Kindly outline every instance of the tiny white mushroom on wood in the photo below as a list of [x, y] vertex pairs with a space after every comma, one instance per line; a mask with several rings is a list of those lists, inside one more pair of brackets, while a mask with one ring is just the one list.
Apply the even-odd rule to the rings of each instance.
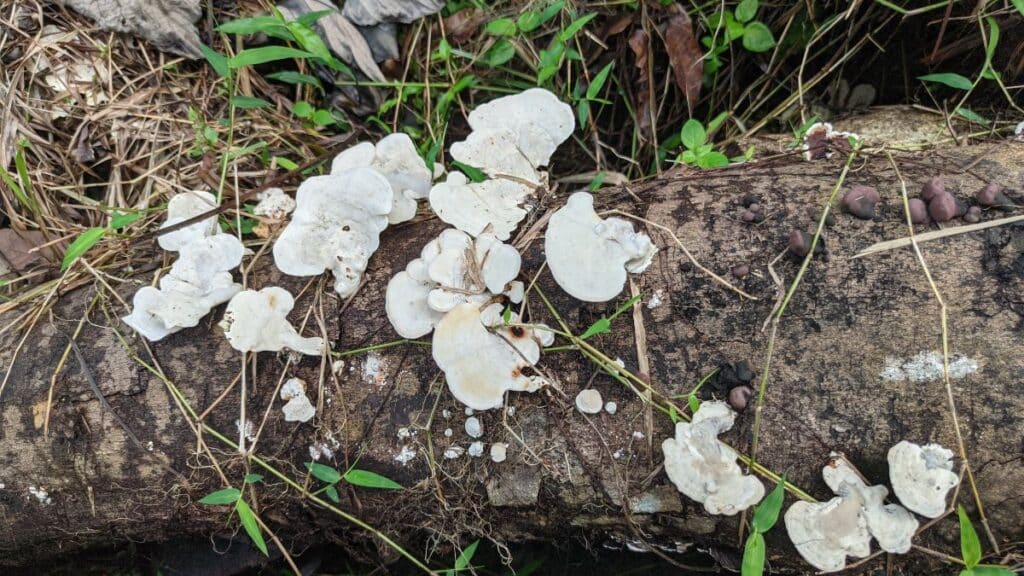
[[318, 337], [305, 338], [299, 335], [286, 318], [294, 306], [294, 299], [287, 290], [277, 287], [268, 287], [258, 291], [245, 290], [235, 295], [228, 304], [224, 317], [220, 325], [233, 349], [244, 352], [277, 351], [287, 348], [308, 355], [320, 355], [324, 349], [324, 341]]
[[628, 272], [641, 273], [650, 265], [657, 250], [647, 235], [634, 230], [632, 224], [620, 218], [601, 219], [593, 209], [593, 197], [587, 192], [577, 192], [570, 196], [566, 205], [555, 212], [550, 218], [545, 236], [545, 251], [547, 262], [556, 281], [566, 292], [577, 299], [589, 302], [606, 302], [616, 297], [622, 291]]
[[890, 449], [888, 453], [889, 473], [894, 492], [904, 506], [917, 513], [930, 518], [936, 518], [942, 515], [947, 507], [946, 501], [948, 492], [959, 483], [959, 476], [952, 471], [953, 452], [937, 444], [929, 444], [922, 446], [906, 441], [901, 441]]
[[578, 410], [585, 414], [597, 414], [603, 409], [603, 401], [599, 391], [592, 389], [586, 389], [579, 392], [575, 398], [575, 405]]
[[315, 408], [310, 401], [306, 394], [306, 383], [302, 380], [298, 378], [291, 378], [285, 382], [281, 389], [280, 394], [281, 399], [287, 402], [282, 408], [286, 421], [293, 422], [307, 422], [315, 416]]
[[733, 515], [759, 502], [764, 495], [764, 486], [757, 478], [743, 474], [736, 462], [738, 454], [716, 437], [731, 428], [736, 414], [723, 401], [703, 402], [690, 423], [678, 422], [675, 429], [675, 438], [668, 438], [662, 443], [665, 471], [678, 490], [690, 498], [703, 504], [709, 514]]

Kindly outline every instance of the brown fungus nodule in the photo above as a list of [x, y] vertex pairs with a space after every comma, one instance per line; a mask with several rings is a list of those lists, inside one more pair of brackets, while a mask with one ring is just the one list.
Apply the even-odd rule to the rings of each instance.
[[1012, 203], [1003, 191], [1003, 187], [997, 183], [991, 182], [987, 184], [975, 194], [975, 198], [978, 203], [987, 207], [1011, 207]]
[[[787, 248], [791, 255], [801, 258], [807, 256], [811, 249], [813, 241], [813, 235], [801, 230], [793, 230], [788, 237], [788, 244]], [[823, 243], [821, 238], [815, 247], [815, 254], [819, 253], [823, 251]]]
[[926, 181], [921, 190], [920, 197], [926, 201], [930, 201], [937, 195], [945, 193], [945, 186], [943, 176], [936, 176]]
[[960, 212], [958, 204], [955, 198], [950, 194], [946, 192], [942, 192], [933, 196], [929, 202], [928, 207], [929, 216], [937, 222], [946, 222], [958, 216]]
[[931, 220], [928, 212], [928, 208], [924, 200], [917, 198], [908, 199], [909, 210], [912, 223], [917, 224], [926, 224]]
[[876, 189], [870, 186], [858, 185], [854, 185], [844, 196], [842, 200], [842, 205], [845, 210], [858, 218], [868, 220], [874, 218], [875, 214], [875, 205], [879, 202], [880, 197]]

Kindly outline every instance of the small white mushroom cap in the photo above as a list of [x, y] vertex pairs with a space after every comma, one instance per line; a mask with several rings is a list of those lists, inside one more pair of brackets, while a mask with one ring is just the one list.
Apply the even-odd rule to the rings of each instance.
[[431, 190], [429, 196], [431, 207], [441, 220], [473, 236], [478, 236], [486, 231], [490, 231], [499, 239], [503, 241], [508, 239], [520, 221], [526, 217], [527, 210], [522, 207], [526, 200], [534, 194], [534, 188], [512, 180], [498, 178], [476, 183], [470, 182], [466, 176], [458, 172], [448, 173], [447, 179], [435, 185]]
[[281, 399], [287, 402], [282, 408], [286, 421], [293, 422], [307, 422], [315, 416], [315, 408], [310, 401], [306, 394], [306, 383], [302, 380], [298, 378], [290, 378], [282, 387], [280, 393]]
[[888, 453], [889, 473], [894, 492], [904, 506], [917, 513], [930, 518], [937, 518], [947, 509], [947, 493], [959, 483], [959, 476], [953, 472], [952, 452], [937, 444], [929, 444], [922, 446], [906, 441], [901, 441], [890, 449]]
[[591, 302], [603, 302], [613, 299], [622, 291], [628, 272], [640, 273], [650, 265], [657, 250], [646, 234], [635, 232], [631, 224], [619, 218], [601, 219], [593, 209], [593, 197], [587, 192], [577, 192], [569, 197], [566, 205], [555, 212], [550, 219], [545, 236], [545, 251], [548, 264], [557, 283], [570, 295], [580, 300]]
[[464, 425], [465, 432], [472, 438], [480, 438], [483, 434], [483, 425], [477, 417], [474, 416], [467, 419]]
[[842, 497], [857, 496], [862, 503], [863, 513], [869, 532], [878, 542], [880, 547], [886, 552], [903, 554], [910, 550], [913, 536], [920, 524], [908, 510], [897, 504], [883, 504], [889, 490], [882, 485], [868, 486], [843, 458], [836, 458], [823, 469], [822, 474], [826, 483], [834, 493]]
[[352, 295], [358, 286], [369, 259], [379, 246], [379, 235], [388, 225], [387, 215], [390, 211], [393, 194], [391, 186], [383, 176], [368, 168], [355, 168], [336, 175], [311, 177], [303, 182], [296, 193], [297, 206], [292, 219], [275, 244], [273, 250], [275, 264], [283, 273], [295, 276], [313, 276], [330, 269], [335, 276], [335, 292], [344, 297]]
[[474, 131], [502, 129], [510, 130], [516, 135], [515, 146], [536, 166], [546, 165], [556, 148], [570, 137], [575, 128], [575, 117], [571, 107], [558, 99], [556, 95], [549, 91], [541, 88], [533, 88], [516, 94], [499, 98], [479, 106], [469, 114], [468, 121]]
[[491, 460], [496, 463], [500, 463], [505, 461], [507, 457], [507, 452], [508, 444], [499, 442], [491, 445], [490, 452]]
[[279, 351], [285, 348], [308, 355], [320, 355], [324, 350], [324, 342], [320, 337], [302, 338], [287, 320], [287, 316], [294, 306], [294, 299], [287, 290], [277, 287], [268, 287], [258, 291], [244, 290], [235, 295], [228, 304], [224, 317], [220, 324], [229, 342], [234, 349], [245, 352]]
[[484, 450], [484, 443], [480, 441], [476, 441], [471, 443], [469, 447], [467, 452], [469, 456], [474, 457], [482, 457]]
[[759, 502], [764, 495], [764, 486], [756, 477], [744, 475], [736, 462], [737, 455], [734, 450], [717, 439], [718, 434], [730, 430], [736, 415], [724, 402], [710, 401], [702, 403], [691, 423], [681, 422], [676, 423], [675, 438], [667, 438], [662, 445], [666, 473], [678, 490], [693, 500], [703, 503], [706, 511], [711, 514], [733, 515]]
[[869, 556], [871, 538], [863, 512], [862, 501], [856, 494], [849, 497], [837, 497], [823, 503], [812, 503], [800, 500], [794, 503], [785, 513], [784, 520], [788, 535], [801, 556], [814, 567], [824, 572], [836, 572], [845, 568], [847, 556], [862, 558]]
[[586, 389], [579, 392], [575, 398], [575, 407], [581, 412], [587, 414], [597, 414], [603, 409], [603, 401], [599, 391], [592, 389]]
[[[211, 210], [217, 207], [215, 195], [205, 191], [190, 191], [177, 194], [168, 201], [166, 221], [161, 225], [161, 229], [174, 225]], [[217, 216], [211, 217], [159, 236], [157, 240], [160, 248], [177, 253], [183, 246], [196, 239], [212, 235], [218, 232]]]
[[259, 201], [253, 209], [253, 213], [258, 216], [264, 216], [276, 220], [282, 220], [295, 209], [297, 203], [280, 188], [270, 188], [258, 194], [257, 198]]
[[414, 144], [407, 134], [395, 133], [382, 138], [376, 145], [368, 142], [361, 143], [343, 151], [335, 157], [332, 163], [331, 174], [341, 174], [346, 171], [359, 167], [372, 168], [386, 178], [393, 188], [392, 208], [388, 214], [389, 223], [394, 224], [409, 220], [415, 216], [417, 205], [416, 200], [426, 198], [432, 185], [433, 175], [417, 152]]
[[471, 409], [484, 410], [502, 407], [505, 391], [536, 391], [544, 381], [526, 375], [524, 371], [539, 359], [539, 345], [534, 344], [537, 349], [536, 354], [530, 354], [529, 346], [520, 342], [524, 340], [532, 340], [532, 335], [525, 329], [523, 336], [506, 339], [489, 331], [481, 321], [481, 314], [477, 304], [468, 303], [455, 306], [436, 326], [433, 338], [432, 352], [435, 362], [445, 373], [448, 386], [454, 397]]

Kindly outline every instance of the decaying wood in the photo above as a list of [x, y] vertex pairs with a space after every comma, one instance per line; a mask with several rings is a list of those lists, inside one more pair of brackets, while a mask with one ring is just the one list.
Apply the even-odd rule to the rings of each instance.
[[[288, 364], [287, 357], [261, 353], [249, 385], [249, 415], [258, 425], [282, 375], [301, 375], [324, 400], [315, 424], [284, 423], [276, 403], [257, 446], [258, 454], [291, 477], [309, 484], [303, 465], [316, 442], [330, 447], [341, 470], [358, 458], [360, 467], [387, 475], [408, 487], [400, 494], [343, 489], [341, 506], [428, 557], [432, 542], [462, 535], [504, 541], [592, 534], [727, 549], [737, 546], [738, 518], [710, 517], [675, 491], [660, 470], [660, 441], [671, 432], [671, 422], [655, 411], [653, 452], [647, 452], [646, 406], [638, 397], [572, 351], [550, 352], [540, 364], [560, 388], [508, 397], [514, 413], [484, 412], [485, 443], [508, 442], [510, 458], [499, 465], [486, 458], [443, 458], [446, 447], [468, 445], [463, 408], [442, 387], [427, 347], [409, 344], [351, 356], [336, 376], [316, 358]], [[165, 385], [132, 358], [151, 359], [134, 334], [123, 347], [104, 313], [123, 314], [117, 299], [91, 288], [69, 293], [37, 327], [16, 359], [0, 411], [0, 561], [13, 565], [119, 539], [148, 540], [225, 532], [224, 510], [195, 503], [221, 484]], [[841, 213], [825, 231], [826, 254], [814, 260], [779, 326], [760, 435], [759, 461], [821, 500], [831, 496], [818, 474], [830, 451], [842, 451], [875, 483], [887, 482], [886, 451], [901, 439], [956, 447], [950, 412], [941, 378], [899, 379], [887, 367], [940, 348], [939, 308], [914, 255], [905, 248], [853, 260], [855, 253], [878, 241], [906, 236], [897, 182], [887, 159], [874, 157], [856, 164], [848, 182], [875, 185], [884, 196], [879, 218], [866, 222]], [[696, 271], [662, 233], [650, 231], [664, 249], [636, 285], [649, 301], [655, 294], [663, 303], [642, 310], [651, 384], [664, 395], [684, 394], [719, 363], [746, 360], [757, 370], [764, 364], [767, 335], [761, 328], [779, 292], [766, 267], [784, 248], [791, 229], [811, 229], [840, 171], [836, 160], [810, 164], [791, 160], [705, 173], [674, 173], [644, 185], [598, 194], [603, 207], [625, 210], [671, 228], [704, 264], [721, 273], [745, 263], [753, 271], [737, 284], [759, 300], [744, 300]], [[1024, 538], [1024, 457], [1022, 453], [1024, 357], [1024, 225], [1014, 224], [922, 244], [922, 251], [949, 306], [951, 351], [978, 369], [952, 381], [966, 443], [993, 534], [1004, 545]], [[443, 226], [431, 219], [386, 230], [361, 292], [344, 308], [330, 291], [330, 282], [314, 282], [298, 298], [296, 321], [316, 302], [306, 333], [318, 332], [316, 316], [322, 313], [336, 351], [352, 350], [396, 340], [383, 312], [384, 286]], [[200, 325], [152, 346], [154, 356], [198, 413], [204, 411], [237, 376], [240, 362], [216, 327], [220, 310]], [[896, 159], [912, 190], [940, 171], [964, 198], [990, 179], [1006, 185], [1019, 205], [1024, 184], [1024, 145], [1006, 143], [976, 148], [948, 149]], [[298, 496], [266, 473], [268, 483], [255, 489], [260, 515], [296, 550], [319, 539], [368, 544], [372, 538]], [[77, 341], [87, 366], [111, 408], [149, 450], [140, 450], [95, 396], [73, 355], [55, 377], [48, 438], [41, 422], [53, 372], [85, 310], [99, 294]], [[544, 271], [538, 282], [567, 323], [579, 332], [622, 302], [586, 306], [562, 294]], [[637, 371], [635, 327], [625, 315], [593, 345]], [[619, 405], [617, 414], [585, 418], [572, 408], [571, 396], [588, 383]], [[236, 436], [237, 392], [233, 390], [204, 421], [230, 437]], [[957, 554], [956, 522], [946, 519], [920, 537], [927, 547]], [[206, 434], [205, 440], [232, 482], [239, 483], [245, 471], [234, 451]], [[806, 571], [779, 529], [768, 538], [773, 565]], [[280, 277], [265, 258], [250, 287], [280, 283], [298, 293], [307, 282]], [[768, 218], [755, 226], [739, 220], [741, 197], [758, 193]], [[741, 451], [749, 451], [753, 416], [748, 411], [724, 438]], [[525, 251], [524, 271], [531, 276], [542, 264], [541, 243], [535, 238]], [[19, 334], [4, 334], [0, 366], [10, 368]], [[555, 324], [539, 298], [530, 298], [531, 319]], [[773, 267], [788, 286], [798, 265], [785, 258]], [[910, 569], [935, 558], [913, 553], [895, 560]], [[118, 289], [127, 298], [148, 276]], [[48, 491], [48, 504], [29, 494], [32, 487]], [[548, 198], [541, 210], [557, 206], [560, 199]], [[965, 486], [960, 501], [974, 509]]]

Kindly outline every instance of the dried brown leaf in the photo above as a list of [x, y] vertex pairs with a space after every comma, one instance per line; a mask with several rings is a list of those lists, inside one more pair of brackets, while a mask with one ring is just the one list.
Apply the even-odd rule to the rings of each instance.
[[463, 9], [451, 15], [444, 19], [444, 27], [447, 38], [453, 43], [460, 44], [472, 37], [486, 18], [486, 15], [481, 11], [477, 9]]
[[677, 86], [685, 95], [689, 109], [692, 113], [696, 106], [700, 95], [703, 77], [703, 54], [692, 28], [692, 22], [689, 16], [680, 9], [678, 14], [669, 18], [664, 33], [664, 41]]
[[651, 107], [649, 87], [649, 54], [648, 50], [649, 42], [649, 36], [643, 29], [639, 28], [630, 36], [629, 43], [635, 57], [635, 66], [638, 72], [636, 82], [637, 118], [639, 133], [645, 137], [651, 133]]
[[60, 259], [52, 245], [37, 251], [32, 250], [46, 243], [46, 239], [40, 231], [18, 231], [8, 228], [0, 229], [0, 256], [16, 271], [20, 273], [25, 271], [32, 265], [39, 261], [44, 255], [54, 259]]

